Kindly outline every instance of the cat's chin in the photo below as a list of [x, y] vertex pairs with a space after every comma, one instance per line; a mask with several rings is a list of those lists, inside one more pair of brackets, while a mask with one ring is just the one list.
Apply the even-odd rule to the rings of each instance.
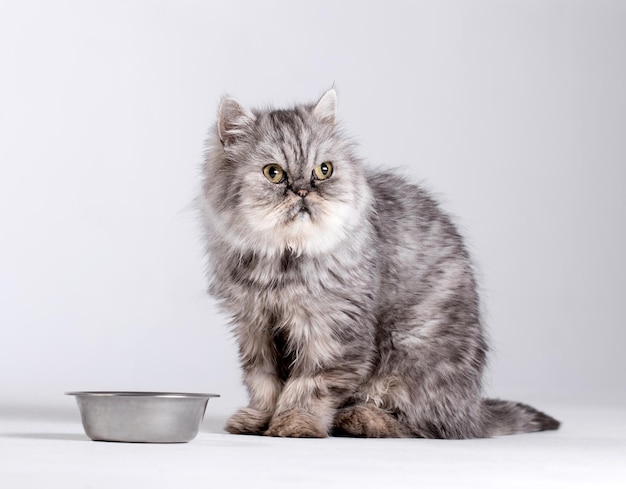
[[292, 210], [287, 217], [286, 225], [290, 225], [295, 222], [297, 225], [301, 225], [302, 221], [311, 222], [312, 214], [310, 210], [306, 207], [302, 207]]
[[298, 255], [305, 255], [314, 256], [327, 253], [333, 249], [341, 240], [342, 233], [334, 232], [330, 230], [322, 223], [316, 221], [308, 212], [302, 211], [295, 215], [290, 220], [274, 230], [271, 234], [271, 236], [267, 236], [268, 244], [276, 246], [275, 252], [281, 254], [286, 250]]
[[293, 222], [298, 222], [304, 220], [311, 220], [315, 210], [315, 206], [301, 199], [298, 199], [289, 209], [286, 213], [285, 218], [286, 224], [288, 225]]
[[335, 203], [332, 210], [327, 208], [323, 202], [315, 202], [308, 205], [294, 206], [295, 210], [290, 210], [286, 217], [286, 221], [272, 230], [269, 240], [280, 244], [282, 250], [289, 250], [298, 255], [319, 256], [327, 254], [332, 251], [357, 231], [357, 225], [361, 216], [360, 209], [355, 209], [349, 205]]

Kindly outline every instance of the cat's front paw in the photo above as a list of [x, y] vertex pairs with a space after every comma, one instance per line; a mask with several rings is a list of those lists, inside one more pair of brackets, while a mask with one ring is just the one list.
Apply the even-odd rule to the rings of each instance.
[[269, 428], [264, 434], [268, 436], [283, 437], [310, 438], [322, 438], [328, 436], [326, 429], [323, 426], [313, 415], [305, 411], [298, 409], [293, 409], [284, 412], [274, 417], [271, 422]]
[[251, 408], [243, 408], [238, 411], [232, 416], [228, 420], [225, 427], [225, 430], [233, 434], [262, 434], [268, 427], [271, 415], [266, 412]]

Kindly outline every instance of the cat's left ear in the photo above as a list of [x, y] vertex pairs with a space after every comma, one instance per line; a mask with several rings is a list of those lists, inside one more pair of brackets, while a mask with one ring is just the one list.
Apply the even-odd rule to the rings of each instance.
[[219, 108], [218, 113], [217, 129], [219, 138], [223, 146], [227, 146], [231, 144], [244, 134], [247, 125], [255, 120], [254, 114], [244, 107], [235, 99], [230, 97], [225, 97], [222, 101]]
[[321, 121], [330, 124], [334, 124], [336, 119], [337, 99], [337, 95], [334, 87], [325, 92], [324, 94], [319, 100], [313, 109], [313, 114]]

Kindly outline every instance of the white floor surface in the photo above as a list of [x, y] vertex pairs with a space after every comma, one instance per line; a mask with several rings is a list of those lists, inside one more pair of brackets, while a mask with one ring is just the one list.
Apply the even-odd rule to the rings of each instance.
[[560, 431], [486, 439], [454, 441], [413, 439], [391, 440], [332, 438], [317, 440], [280, 439], [225, 434], [221, 429], [228, 413], [215, 413], [210, 402], [200, 435], [187, 444], [137, 444], [92, 442], [84, 435], [77, 411], [34, 411], [0, 406], [0, 487], [7, 489], [30, 488], [111, 488], [142, 487], [147, 489], [224, 487], [233, 488], [361, 488], [365, 487], [392, 488], [626, 488], [626, 408], [604, 407], [540, 406], [564, 423]]

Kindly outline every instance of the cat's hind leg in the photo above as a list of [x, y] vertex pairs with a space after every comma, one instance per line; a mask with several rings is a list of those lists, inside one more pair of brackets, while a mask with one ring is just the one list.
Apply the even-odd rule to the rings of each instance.
[[357, 392], [352, 403], [337, 412], [333, 434], [341, 436], [370, 437], [374, 438], [395, 437], [409, 437], [414, 436], [411, 429], [397, 414], [402, 408], [408, 407], [410, 403], [410, 396], [402, 380], [393, 374], [389, 374], [380, 376], [376, 375], [370, 378]]
[[346, 436], [376, 438], [390, 438], [409, 437], [411, 435], [404, 425], [392, 414], [372, 404], [357, 404], [340, 409], [335, 418], [333, 432], [333, 436]]

